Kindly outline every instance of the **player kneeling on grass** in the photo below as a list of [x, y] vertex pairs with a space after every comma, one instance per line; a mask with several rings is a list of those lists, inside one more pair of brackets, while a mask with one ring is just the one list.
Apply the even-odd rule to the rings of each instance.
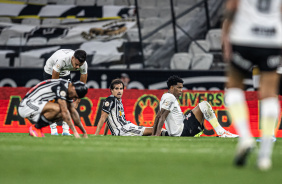
[[95, 135], [99, 135], [99, 133], [102, 127], [104, 122], [107, 121], [107, 123], [105, 127], [104, 135], [106, 135], [108, 131], [108, 127], [110, 130], [112, 135], [119, 136], [145, 136], [152, 135], [153, 128], [152, 127], [148, 127], [138, 126], [125, 119], [124, 109], [123, 106], [121, 97], [122, 97], [124, 89], [124, 85], [122, 81], [119, 79], [115, 79], [111, 82], [110, 87], [111, 95], [105, 100], [101, 111], [101, 116], [96, 129]]
[[164, 122], [169, 136], [194, 136], [202, 132], [204, 128], [203, 123], [205, 118], [210, 123], [216, 132], [218, 137], [222, 137], [233, 138], [238, 137], [238, 135], [230, 133], [224, 129], [219, 123], [212, 109], [212, 108], [208, 102], [204, 101], [200, 103], [192, 110], [185, 117], [182, 112], [178, 102], [179, 97], [182, 95], [183, 81], [180, 77], [176, 76], [170, 76], [167, 82], [168, 89], [169, 87], [168, 93], [163, 94], [160, 104], [160, 110], [157, 115], [154, 122], [154, 126], [153, 136], [160, 136]]
[[[87, 85], [79, 81], [72, 83], [66, 80], [62, 79], [50, 79], [41, 82], [31, 89], [28, 92], [21, 102], [18, 109], [19, 114], [21, 117], [29, 119], [33, 124], [29, 129], [29, 135], [36, 137], [44, 137], [42, 130], [42, 128], [60, 120], [66, 121], [72, 131], [75, 138], [81, 138], [76, 130], [72, 121], [73, 120], [75, 124], [83, 133], [83, 137], [86, 138], [88, 137], [86, 132], [82, 124], [78, 113], [73, 104], [73, 102], [78, 98], [83, 98], [87, 94], [88, 90]], [[56, 100], [56, 103], [49, 101]]]

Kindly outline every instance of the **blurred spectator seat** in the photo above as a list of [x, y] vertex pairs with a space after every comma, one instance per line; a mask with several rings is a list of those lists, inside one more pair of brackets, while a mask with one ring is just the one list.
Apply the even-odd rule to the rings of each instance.
[[10, 58], [7, 57], [8, 54], [13, 54], [16, 52], [12, 50], [0, 50], [0, 67], [9, 67], [10, 65]]
[[57, 0], [48, 0], [48, 4], [57, 4]]
[[28, 0], [28, 3], [33, 4], [48, 4], [48, 0]]
[[96, 2], [96, 0], [76, 0], [76, 4], [80, 6], [94, 6]]
[[[132, 5], [135, 3], [133, 1], [125, 0], [115, 0], [114, 3], [114, 5], [119, 5], [117, 6], [123, 5], [127, 6]], [[133, 2], [133, 4], [130, 3]]]
[[160, 8], [170, 8], [170, 0], [157, 0], [156, 2], [156, 6]]
[[26, 44], [26, 38], [16, 37], [10, 37], [7, 42], [6, 45], [9, 46], [22, 46]]
[[16, 1], [25, 3], [29, 0], [9, 0], [12, 1]]
[[146, 31], [146, 32], [149, 31], [150, 31], [158, 27], [164, 23], [164, 20], [162, 18], [156, 17], [149, 17], [151, 18], [146, 18], [143, 22], [143, 29], [147, 30]]
[[201, 0], [176, 0], [175, 5], [177, 5], [179, 7], [186, 6], [190, 6], [195, 4], [199, 2]]
[[176, 53], [176, 55], [175, 53], [171, 59], [170, 63], [170, 67], [171, 69], [175, 69], [188, 70], [189, 69], [191, 64], [192, 58], [193, 57], [192, 54], [186, 53]]
[[98, 6], [109, 5], [114, 5], [114, 0], [97, 0], [97, 4]]
[[111, 65], [110, 64], [109, 69], [127, 69], [127, 65], [125, 64], [117, 64], [115, 65]]
[[[195, 40], [197, 41], [192, 41], [189, 47], [188, 52], [192, 54], [201, 53], [205, 53], [209, 51], [210, 50], [210, 46], [208, 42], [205, 40]], [[202, 47], [197, 46], [199, 45]], [[203, 48], [204, 50], [201, 49]]]
[[57, 0], [57, 2], [56, 0], [57, 4], [66, 5], [74, 5], [75, 4], [75, 0]]
[[157, 3], [156, 5], [156, 0], [139, 0], [138, 2], [140, 7], [156, 7]]
[[56, 18], [46, 18], [42, 20], [42, 25], [57, 25], [61, 23], [61, 20]]
[[0, 22], [11, 23], [12, 22], [10, 18], [8, 17], [0, 17]]
[[36, 25], [36, 26], [40, 25], [40, 20], [35, 18], [25, 18], [27, 19], [22, 19], [22, 20], [21, 24], [32, 25]]
[[145, 18], [158, 17], [159, 14], [158, 9], [151, 7], [141, 7], [140, 9], [139, 7], [139, 12], [140, 18]]
[[46, 45], [47, 41], [48, 40], [44, 37], [34, 37], [30, 38], [27, 42], [26, 45], [30, 46], [45, 45]]
[[221, 37], [221, 29], [213, 29], [209, 30], [206, 36], [206, 40], [209, 42], [210, 46], [210, 50], [213, 51], [220, 51], [222, 50]]
[[62, 19], [61, 22], [62, 24], [69, 23], [76, 23], [81, 21], [79, 19], [71, 18], [65, 18], [67, 19]]
[[191, 66], [191, 70], [209, 70], [211, 68], [213, 61], [213, 56], [212, 54], [201, 53], [193, 55], [192, 60]]
[[138, 42], [139, 41], [139, 37], [138, 28], [133, 28], [129, 29], [126, 33], [127, 37], [130, 42]]
[[23, 52], [21, 52], [20, 56], [20, 60], [14, 64], [17, 66], [22, 67], [42, 68], [43, 68], [45, 60], [45, 58], [42, 58], [42, 55], [47, 53], [51, 53], [59, 49], [61, 47], [57, 46], [53, 46], [55, 47], [50, 47], [39, 49]]
[[141, 63], [133, 63], [135, 64], [130, 64], [129, 67], [129, 69], [143, 69], [143, 64]]

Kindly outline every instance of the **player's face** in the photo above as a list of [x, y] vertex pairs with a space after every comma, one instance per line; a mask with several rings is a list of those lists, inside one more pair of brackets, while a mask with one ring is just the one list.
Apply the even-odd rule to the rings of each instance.
[[69, 86], [68, 91], [68, 97], [73, 100], [76, 101], [74, 100], [78, 99], [78, 95], [77, 94], [74, 86], [73, 86], [70, 88]]
[[121, 84], [117, 84], [113, 87], [115, 88], [111, 90], [112, 94], [113, 95], [117, 98], [120, 99], [122, 97], [123, 93], [123, 85]]
[[72, 64], [75, 69], [79, 69], [83, 64], [84, 63], [78, 62], [80, 61], [73, 56], [72, 59]]
[[177, 85], [174, 85], [173, 88], [173, 92], [172, 92], [175, 97], [178, 98], [182, 95], [183, 85], [182, 83], [177, 83]]

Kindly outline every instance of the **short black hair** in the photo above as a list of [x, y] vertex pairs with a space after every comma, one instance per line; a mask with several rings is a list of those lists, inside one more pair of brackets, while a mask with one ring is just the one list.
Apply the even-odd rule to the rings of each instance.
[[88, 90], [88, 86], [82, 82], [81, 81], [77, 81], [73, 83], [73, 85], [75, 88], [77, 94], [79, 98], [82, 98], [87, 94]]
[[171, 76], [170, 76], [167, 81], [167, 85], [169, 89], [171, 87], [169, 86], [177, 85], [177, 83], [182, 83], [183, 85], [183, 80], [179, 77], [175, 75]]
[[113, 90], [116, 84], [122, 84], [124, 90], [124, 84], [121, 79], [118, 78], [113, 80], [112, 81], [110, 85], [110, 90]]
[[76, 60], [77, 58], [80, 63], [84, 63], [86, 60], [87, 55], [85, 51], [83, 50], [76, 50], [74, 54], [74, 58], [75, 56]]

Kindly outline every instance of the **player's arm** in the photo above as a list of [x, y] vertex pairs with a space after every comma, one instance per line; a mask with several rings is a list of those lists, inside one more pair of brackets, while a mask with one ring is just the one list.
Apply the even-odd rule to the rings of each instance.
[[225, 61], [229, 61], [230, 59], [232, 50], [231, 47], [229, 39], [229, 33], [230, 27], [232, 23], [236, 13], [239, 1], [240, 0], [228, 0], [226, 3], [226, 5], [224, 15], [224, 19], [222, 27], [222, 40], [223, 50], [223, 54]]
[[154, 128], [153, 131], [153, 136], [159, 136], [161, 135], [161, 131], [165, 121], [167, 117], [170, 112], [171, 111], [162, 108], [158, 113], [155, 119], [154, 125], [153, 128]]
[[75, 137], [76, 138], [80, 138], [80, 137], [74, 126], [74, 124], [72, 122], [71, 116], [67, 106], [67, 102], [66, 101], [62, 99], [58, 99], [58, 103], [60, 107], [63, 121], [65, 121], [69, 126], [71, 130], [72, 130]]
[[102, 113], [101, 111], [101, 116], [98, 123], [96, 130], [95, 135], [99, 135], [101, 129], [108, 116], [108, 113], [107, 113], [102, 110], [101, 109]]
[[53, 69], [52, 74], [52, 79], [59, 79], [59, 74], [61, 74]]
[[68, 103], [68, 107], [72, 118], [76, 126], [82, 131], [83, 135], [84, 138], [88, 138], [88, 137], [87, 133], [82, 124], [80, 120], [79, 114], [78, 113], [76, 109], [75, 108], [73, 103]]
[[104, 129], [104, 135], [107, 135], [109, 128], [107, 123], [106, 122]]
[[88, 74], [81, 74], [80, 77], [80, 81], [86, 84], [87, 80]]

